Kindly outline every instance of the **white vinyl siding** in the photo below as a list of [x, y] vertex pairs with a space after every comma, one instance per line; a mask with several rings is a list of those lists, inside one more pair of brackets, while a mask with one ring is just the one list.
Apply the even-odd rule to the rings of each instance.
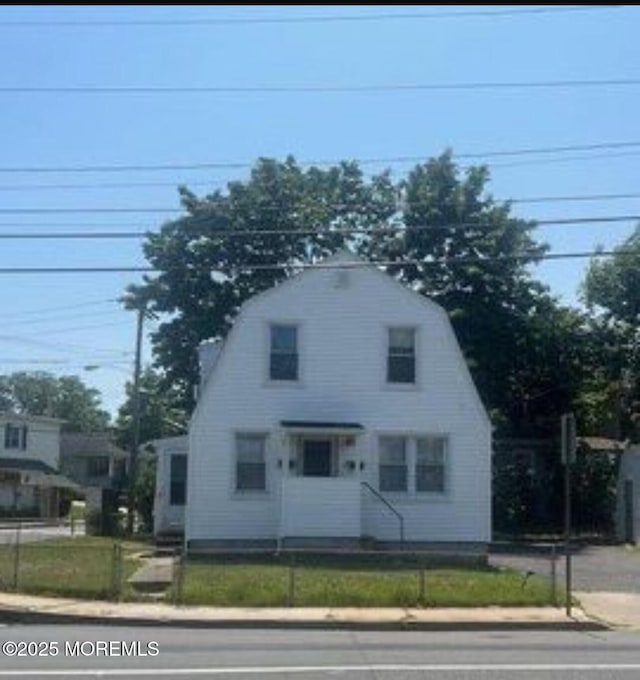
[[236, 491], [266, 491], [266, 472], [265, 449], [266, 437], [262, 435], [248, 434], [237, 434], [236, 439]]

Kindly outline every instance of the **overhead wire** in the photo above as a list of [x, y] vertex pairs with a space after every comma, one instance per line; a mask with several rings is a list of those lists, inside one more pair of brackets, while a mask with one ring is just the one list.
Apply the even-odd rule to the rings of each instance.
[[[350, 269], [378, 267], [417, 266], [429, 266], [453, 264], [478, 264], [524, 260], [532, 260], [536, 262], [550, 260], [573, 259], [616, 256], [640, 256], [640, 250], [610, 250], [580, 251], [555, 253], [532, 251], [515, 254], [506, 254], [494, 256], [460, 256], [431, 259], [383, 260], [360, 262], [326, 263], [321, 262], [311, 263], [299, 262], [264, 264], [227, 264], [228, 268], [238, 272], [244, 271], [306, 269]], [[107, 273], [158, 273], [160, 269], [148, 266], [70, 267], [53, 266], [51, 267], [0, 267], [0, 274], [84, 274]], [[212, 273], [223, 268], [211, 268]]]
[[28, 86], [23, 85], [7, 86], [0, 86], [0, 94], [71, 95], [202, 95], [221, 94], [226, 95], [337, 94], [365, 94], [411, 92], [429, 92], [491, 91], [552, 89], [557, 90], [566, 89], [635, 87], [640, 86], [640, 77], [620, 77], [614, 78], [542, 80], [530, 81], [492, 81], [400, 83], [367, 83], [346, 85], [334, 84], [302, 85], [234, 85], [200, 86], [169, 85], [147, 86], [126, 85]]
[[[183, 163], [133, 164], [111, 164], [89, 165], [81, 164], [65, 166], [0, 166], [0, 173], [14, 173], [18, 174], [41, 173], [144, 172], [219, 169], [248, 169], [254, 166], [255, 162], [240, 160], [236, 161], [211, 161]], [[611, 150], [640, 147], [640, 140], [620, 140], [616, 141], [536, 147], [525, 147], [517, 149], [503, 149], [474, 152], [452, 152], [452, 159], [475, 160], [485, 158], [493, 158], [564, 153], [579, 151], [597, 151], [607, 149]], [[296, 163], [301, 166], [332, 166], [347, 161], [352, 161], [362, 165], [389, 163], [421, 163], [434, 155], [404, 155], [355, 158], [303, 160]]]
[[457, 19], [510, 17], [598, 11], [624, 8], [624, 5], [575, 5], [571, 6], [551, 6], [516, 8], [486, 9], [427, 11], [378, 12], [366, 14], [300, 15], [283, 15], [256, 17], [195, 17], [191, 18], [177, 17], [158, 19], [129, 19], [20, 19], [0, 21], [0, 27], [7, 28], [53, 27], [88, 28], [117, 27], [197, 27], [287, 24], [304, 24], [376, 22], [389, 21]]
[[[493, 228], [494, 224], [487, 222], [456, 222], [437, 224], [409, 224], [400, 223], [387, 223], [372, 227], [335, 227], [324, 229], [304, 228], [300, 229], [256, 228], [234, 228], [212, 229], [209, 235], [213, 238], [235, 238], [251, 236], [294, 236], [317, 235], [325, 236], [359, 234], [373, 235], [403, 231], [452, 230], [465, 229], [480, 229]], [[150, 230], [142, 231], [88, 231], [45, 232], [0, 232], [0, 240], [113, 239], [138, 239], [161, 234]], [[629, 215], [575, 217], [569, 218], [552, 218], [531, 220], [532, 226], [557, 226], [628, 222], [640, 220], [640, 214], [627, 214]], [[184, 217], [192, 223], [206, 223], [210, 216], [205, 215]]]

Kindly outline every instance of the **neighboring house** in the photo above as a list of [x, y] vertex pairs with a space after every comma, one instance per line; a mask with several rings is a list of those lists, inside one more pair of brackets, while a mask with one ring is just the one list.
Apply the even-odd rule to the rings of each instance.
[[640, 445], [636, 444], [627, 447], [620, 459], [620, 465], [618, 478], [616, 524], [618, 539], [630, 543], [638, 543], [640, 539]]
[[60, 490], [66, 488], [75, 488], [75, 483], [58, 473], [60, 454], [60, 429], [62, 421], [46, 417], [18, 415], [11, 413], [0, 413], [0, 509], [0, 514], [39, 517], [59, 517], [59, 508]]
[[153, 528], [154, 534], [158, 539], [167, 538], [174, 538], [184, 535], [184, 520], [187, 491], [187, 470], [188, 436], [180, 436], [151, 441], [145, 446], [153, 449], [156, 461], [156, 483], [153, 516], [154, 521]]
[[88, 509], [102, 509], [105, 495], [114, 494], [121, 490], [126, 480], [128, 454], [113, 443], [109, 432], [99, 433], [62, 433], [61, 438], [60, 465], [65, 474], [80, 486], [85, 497]]
[[191, 549], [242, 544], [277, 545], [357, 544], [364, 538], [384, 544], [445, 544], [456, 548], [483, 549], [491, 539], [491, 427], [444, 309], [404, 286], [388, 275], [346, 253], [313, 267], [244, 303], [223, 346], [206, 344], [201, 359], [203, 372], [198, 402], [190, 422], [186, 519], [186, 538]]

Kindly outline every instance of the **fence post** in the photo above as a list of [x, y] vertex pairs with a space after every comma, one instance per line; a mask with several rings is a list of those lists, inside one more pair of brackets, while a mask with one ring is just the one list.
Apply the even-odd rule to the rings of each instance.
[[22, 522], [18, 522], [16, 533], [14, 556], [14, 572], [13, 576], [14, 584], [13, 582], [15, 592], [19, 592], [19, 583], [20, 561], [21, 536]]
[[291, 553], [291, 556], [288, 569], [288, 594], [287, 603], [289, 607], [293, 607], [295, 602], [295, 562], [294, 553]]
[[177, 567], [176, 580], [174, 591], [174, 604], [178, 605], [182, 605], [183, 601], [183, 597], [184, 581], [187, 557], [186, 553], [181, 550], [177, 550], [177, 562], [175, 563]]
[[552, 543], [551, 550], [551, 600], [553, 605], [556, 606], [558, 605], [557, 587], [557, 554], [556, 545]]
[[113, 599], [116, 601], [120, 601], [122, 594], [122, 578], [123, 574], [122, 555], [122, 547], [120, 543], [114, 541], [113, 545], [112, 562], [112, 585]]
[[420, 561], [419, 574], [419, 595], [418, 602], [419, 606], [424, 607], [425, 601], [425, 569], [424, 564]]

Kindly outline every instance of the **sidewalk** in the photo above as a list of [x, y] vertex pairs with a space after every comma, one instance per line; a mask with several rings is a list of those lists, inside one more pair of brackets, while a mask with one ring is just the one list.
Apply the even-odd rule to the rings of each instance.
[[606, 628], [601, 622], [590, 618], [580, 608], [574, 608], [572, 618], [567, 618], [564, 609], [548, 607], [532, 608], [506, 608], [499, 607], [426, 609], [410, 608], [241, 608], [183, 607], [153, 603], [117, 603], [41, 597], [4, 593], [0, 593], [0, 621], [32, 623], [97, 623], [111, 625], [168, 625], [188, 627], [273, 628], [358, 628], [415, 630], [530, 629], [581, 630]]
[[640, 630], [640, 593], [604, 592], [576, 592], [576, 596], [591, 618], [612, 627], [636, 630]]

